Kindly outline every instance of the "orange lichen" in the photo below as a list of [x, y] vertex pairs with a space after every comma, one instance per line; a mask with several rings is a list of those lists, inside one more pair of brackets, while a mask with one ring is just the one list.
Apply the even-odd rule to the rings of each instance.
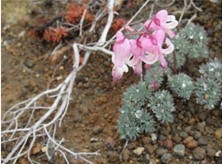
[[67, 29], [65, 27], [51, 28], [51, 27], [49, 28], [44, 31], [43, 38], [47, 41], [60, 42], [62, 38], [66, 37], [67, 35]]
[[121, 28], [126, 24], [126, 20], [122, 18], [118, 18], [116, 19], [115, 19], [111, 27], [112, 30], [117, 31]]
[[[85, 9], [85, 5], [80, 5], [74, 2], [74, 3], [71, 4], [68, 8], [66, 13], [65, 18], [67, 22], [75, 24], [80, 22], [80, 21]], [[88, 21], [92, 21], [94, 17], [93, 13], [92, 15], [87, 9], [85, 16], [85, 20]]]

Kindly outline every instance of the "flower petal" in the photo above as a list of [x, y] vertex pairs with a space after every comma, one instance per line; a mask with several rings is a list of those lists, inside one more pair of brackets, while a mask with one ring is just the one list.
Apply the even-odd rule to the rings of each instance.
[[158, 55], [153, 53], [149, 53], [148, 55], [143, 55], [139, 57], [144, 63], [149, 64], [154, 64], [158, 59]]
[[121, 67], [128, 61], [131, 55], [130, 52], [131, 47], [130, 44], [129, 40], [125, 38], [123, 34], [121, 33], [123, 32], [117, 32], [117, 40], [113, 47], [113, 50], [115, 54], [116, 55], [112, 56], [112, 61], [116, 66]]
[[174, 15], [169, 15], [167, 18], [166, 26], [168, 29], [172, 29], [176, 27], [178, 25], [178, 21], [176, 20]]
[[168, 66], [168, 64], [165, 58], [164, 59], [164, 55], [160, 55], [159, 57], [160, 63], [163, 68], [167, 68]]
[[172, 53], [174, 49], [174, 46], [171, 41], [167, 38], [166, 39], [165, 43], [167, 44], [168, 48], [164, 49], [161, 49], [161, 51], [162, 53], [167, 55], [168, 54]]
[[118, 67], [114, 66], [112, 72], [113, 79], [116, 84], [122, 77], [124, 72], [128, 72], [128, 68], [125, 64], [123, 67]]

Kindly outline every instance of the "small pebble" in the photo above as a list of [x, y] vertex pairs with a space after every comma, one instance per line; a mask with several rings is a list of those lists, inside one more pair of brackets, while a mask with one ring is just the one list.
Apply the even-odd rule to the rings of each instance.
[[156, 161], [154, 159], [150, 159], [149, 162], [149, 164], [156, 164]]
[[143, 144], [150, 144], [151, 142], [151, 138], [149, 137], [144, 137], [142, 138]]
[[201, 137], [201, 133], [199, 131], [195, 131], [194, 133], [194, 137], [196, 140], [200, 138]]
[[199, 118], [201, 121], [205, 121], [207, 116], [206, 113], [207, 112], [202, 112], [198, 114]]
[[193, 154], [193, 155], [196, 160], [200, 160], [204, 159], [205, 155], [206, 157], [206, 153], [205, 149], [201, 148], [202, 147], [198, 147], [194, 149]]
[[135, 154], [139, 156], [141, 155], [144, 150], [144, 147], [139, 147], [133, 150], [134, 155]]
[[99, 126], [95, 126], [92, 130], [92, 134], [95, 135], [96, 135], [100, 134], [103, 130], [103, 128]]
[[222, 138], [222, 128], [220, 128], [216, 130], [214, 134], [215, 134], [215, 137], [219, 139]]
[[115, 151], [108, 151], [107, 155], [109, 159], [108, 158], [109, 163], [116, 163], [119, 159], [119, 154]]
[[177, 143], [180, 143], [182, 139], [178, 134], [175, 134], [175, 136], [173, 136], [173, 141]]
[[199, 138], [197, 142], [198, 142], [198, 146], [205, 146], [209, 143], [208, 142], [207, 138], [202, 136], [202, 137]]
[[116, 144], [116, 142], [112, 137], [108, 137], [105, 141], [107, 148], [112, 150], [112, 148], [113, 150]]
[[215, 157], [219, 157], [222, 156], [222, 151], [221, 150], [215, 153]]
[[188, 122], [189, 125], [193, 125], [195, 122], [196, 121], [195, 118], [191, 118]]
[[144, 146], [146, 147], [146, 148], [151, 155], [154, 151], [155, 149], [155, 147], [150, 144]]
[[130, 155], [130, 151], [126, 148], [123, 152], [123, 160], [126, 161], [128, 160]]
[[100, 139], [96, 138], [92, 138], [89, 140], [93, 143], [94, 142], [96, 142]]
[[151, 139], [153, 143], [156, 143], [157, 137], [158, 136], [154, 133], [151, 134]]
[[169, 163], [169, 162], [172, 157], [173, 156], [169, 153], [166, 153], [162, 155], [161, 158], [161, 163], [167, 163], [165, 164]]
[[206, 149], [207, 151], [207, 155], [210, 157], [214, 157], [216, 153], [216, 150], [210, 145], [208, 145]]
[[158, 148], [156, 151], [156, 155], [158, 156], [162, 156], [164, 154], [168, 152], [168, 150], [163, 148]]
[[150, 155], [148, 154], [147, 153], [145, 157], [146, 159], [147, 160], [149, 161], [150, 159]]
[[159, 141], [160, 140], [162, 141], [166, 139], [166, 136], [165, 136], [161, 134], [159, 137]]
[[186, 146], [187, 148], [192, 149], [197, 147], [197, 142], [192, 136], [188, 136], [188, 138], [187, 136], [183, 142]]
[[180, 137], [185, 138], [189, 135], [185, 132], [183, 131], [179, 133]]
[[174, 146], [176, 147], [173, 148], [173, 154], [174, 156], [179, 158], [184, 157], [185, 153], [185, 146], [182, 144], [178, 144]]
[[172, 149], [173, 147], [173, 143], [171, 139], [168, 139], [164, 141], [164, 146], [168, 149]]

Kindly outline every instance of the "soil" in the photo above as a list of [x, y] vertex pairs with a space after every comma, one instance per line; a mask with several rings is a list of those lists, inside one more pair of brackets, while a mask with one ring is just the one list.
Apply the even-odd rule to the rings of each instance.
[[[126, 141], [120, 138], [117, 128], [117, 124], [122, 95], [126, 88], [140, 80], [132, 71], [124, 75], [123, 79], [116, 85], [112, 81], [111, 73], [112, 69], [112, 63], [110, 57], [95, 53], [90, 58], [84, 69], [78, 74], [73, 91], [72, 100], [63, 122], [56, 135], [58, 139], [65, 138], [64, 146], [76, 152], [93, 152], [97, 151], [102, 155], [89, 157], [87, 158], [95, 163], [162, 163], [167, 160], [163, 159], [164, 154], [170, 154], [169, 163], [222, 163], [222, 156], [216, 157], [215, 154], [222, 149], [222, 135], [218, 137], [218, 130], [221, 134], [222, 122], [222, 113], [219, 107], [210, 111], [205, 109], [201, 106], [197, 105], [193, 99], [186, 102], [180, 100], [176, 100], [177, 112], [175, 112], [175, 120], [173, 124], [162, 124], [158, 125], [155, 133], [157, 140], [153, 142], [150, 134], [143, 134], [134, 141], [130, 141], [121, 155]], [[2, 81], [1, 108], [3, 113], [12, 106], [17, 103], [38, 94], [47, 89], [47, 86], [52, 79], [52, 76], [57, 64], [52, 63], [47, 57], [56, 44], [50, 44], [31, 38], [28, 34], [29, 27], [33, 20], [31, 14], [34, 9], [38, 8], [33, 5], [31, 1], [9, 1], [3, 0], [2, 3], [2, 66]], [[207, 0], [195, 3], [204, 11], [198, 12], [193, 8], [185, 14], [184, 19], [189, 18], [196, 12], [198, 17], [192, 21], [203, 26], [207, 32], [209, 39], [209, 53], [211, 58], [216, 57], [222, 60], [221, 12], [220, 5]], [[55, 75], [58, 79], [52, 84], [55, 86], [63, 81], [72, 68], [72, 59], [62, 62]], [[43, 163], [66, 163], [58, 154], [52, 161], [47, 161], [43, 152], [38, 152], [33, 157]], [[173, 147], [178, 144], [182, 144], [186, 145], [185, 154], [181, 159], [173, 154]], [[124, 16], [128, 17], [132, 16], [139, 7], [143, 1], [132, 1], [134, 7], [130, 10], [120, 11]], [[167, 9], [172, 12], [181, 11], [183, 7], [183, 2], [177, 2]], [[61, 3], [56, 5], [46, 13], [53, 18], [54, 9], [67, 4]], [[70, 163], [84, 163], [71, 156], [69, 156]], [[193, 61], [189, 67], [192, 68], [198, 68], [199, 61]], [[143, 147], [144, 151], [140, 154], [134, 153], [136, 148]], [[149, 10], [149, 6], [139, 16], [141, 19]], [[19, 163], [24, 163], [28, 160], [24, 158], [20, 159]], [[7, 150], [2, 149], [2, 155], [7, 154]], [[193, 145], [187, 144], [188, 140], [192, 140]], [[40, 2], [46, 4], [47, 0]], [[204, 140], [206, 143], [199, 144]], [[40, 140], [40, 145], [44, 146]], [[72, 51], [66, 53], [72, 53]]]

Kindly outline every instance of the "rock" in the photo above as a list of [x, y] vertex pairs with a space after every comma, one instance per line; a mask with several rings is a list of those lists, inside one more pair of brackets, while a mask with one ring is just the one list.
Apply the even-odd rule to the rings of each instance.
[[137, 148], [133, 150], [133, 153], [139, 156], [141, 155], [144, 150], [144, 147], [137, 147]]
[[172, 157], [173, 156], [169, 153], [166, 153], [162, 155], [161, 158], [161, 163], [167, 163], [165, 164], [169, 163], [169, 162]]
[[216, 138], [218, 139], [222, 138], [222, 128], [220, 128], [216, 130], [215, 133], [214, 133]]
[[35, 147], [32, 149], [31, 154], [34, 155], [40, 152], [42, 147], [43, 146], [39, 143], [37, 143]]
[[149, 162], [149, 164], [156, 164], [156, 161], [154, 159], [150, 159]]
[[112, 150], [112, 148], [113, 150], [116, 144], [115, 140], [111, 137], [108, 137], [105, 141], [105, 143], [108, 149]]
[[208, 139], [207, 138], [202, 136], [202, 137], [199, 138], [197, 142], [198, 142], [198, 146], [206, 146], [208, 143]]
[[184, 157], [185, 153], [185, 146], [182, 144], [178, 144], [174, 146], [176, 147], [173, 148], [173, 154], [174, 156], [179, 158]]
[[205, 127], [205, 131], [206, 135], [209, 134], [207, 135], [212, 134], [214, 133], [214, 130], [210, 127], [206, 126], [208, 127]]
[[158, 156], [162, 156], [164, 154], [168, 152], [168, 150], [163, 148], [158, 148], [156, 151], [156, 155]]
[[180, 137], [185, 138], [189, 135], [185, 132], [183, 131], [179, 133]]
[[156, 143], [157, 137], [158, 136], [154, 133], [151, 134], [151, 139], [153, 143]]
[[160, 140], [162, 141], [166, 139], [166, 136], [165, 136], [161, 134], [159, 137], [159, 141]]
[[155, 147], [150, 144], [146, 145], [145, 144], [145, 148], [148, 150], [149, 154], [152, 154], [154, 152], [155, 148]]
[[188, 126], [184, 128], [184, 131], [189, 134], [190, 133], [192, 132], [192, 127], [190, 126]]
[[149, 137], [143, 137], [142, 140], [144, 144], [144, 145], [152, 143], [151, 142], [151, 138]]
[[204, 159], [205, 155], [206, 157], [206, 153], [205, 149], [198, 147], [194, 149], [193, 154], [193, 155], [196, 160], [200, 160]]
[[150, 161], [148, 160], [150, 160], [150, 155], [148, 154], [145, 155], [146, 160]]
[[100, 134], [103, 130], [104, 129], [100, 126], [95, 126], [92, 130], [92, 134], [95, 135], [96, 135]]
[[130, 155], [130, 151], [126, 148], [123, 152], [123, 159], [124, 161], [128, 161]]
[[177, 143], [180, 143], [182, 139], [178, 134], [175, 134], [175, 136], [173, 136], [173, 141]]
[[35, 63], [33, 61], [29, 60], [28, 60], [23, 63], [26, 67], [30, 69], [34, 67]]
[[205, 121], [207, 116], [206, 112], [202, 112], [198, 114], [199, 118], [201, 121]]
[[214, 157], [216, 153], [216, 150], [210, 145], [208, 145], [206, 149], [207, 151], [207, 155], [210, 157]]
[[210, 117], [208, 119], [207, 117], [206, 124], [209, 126], [213, 126], [215, 123], [215, 119], [214, 119]]
[[117, 162], [119, 159], [119, 153], [118, 153], [115, 151], [108, 151], [108, 153], [107, 154], [109, 163], [117, 163]]
[[189, 125], [193, 125], [195, 122], [196, 121], [195, 118], [191, 118], [188, 122]]
[[216, 109], [214, 110], [212, 110], [212, 115], [216, 117], [220, 115], [220, 110]]
[[204, 122], [200, 122], [198, 123], [196, 128], [201, 132], [203, 133], [205, 130], [206, 123]]
[[192, 149], [197, 147], [197, 142], [192, 136], [188, 136], [188, 138], [187, 136], [183, 142], [186, 146], [187, 148]]
[[220, 149], [219, 151], [215, 153], [215, 157], [222, 158], [222, 151]]
[[168, 149], [172, 149], [173, 147], [173, 143], [171, 139], [168, 139], [164, 141], [164, 146]]
[[202, 134], [198, 131], [195, 131], [194, 133], [194, 137], [197, 141], [201, 136]]
[[98, 142], [100, 140], [97, 138], [92, 138], [91, 137], [90, 142], [95, 143], [93, 142]]

